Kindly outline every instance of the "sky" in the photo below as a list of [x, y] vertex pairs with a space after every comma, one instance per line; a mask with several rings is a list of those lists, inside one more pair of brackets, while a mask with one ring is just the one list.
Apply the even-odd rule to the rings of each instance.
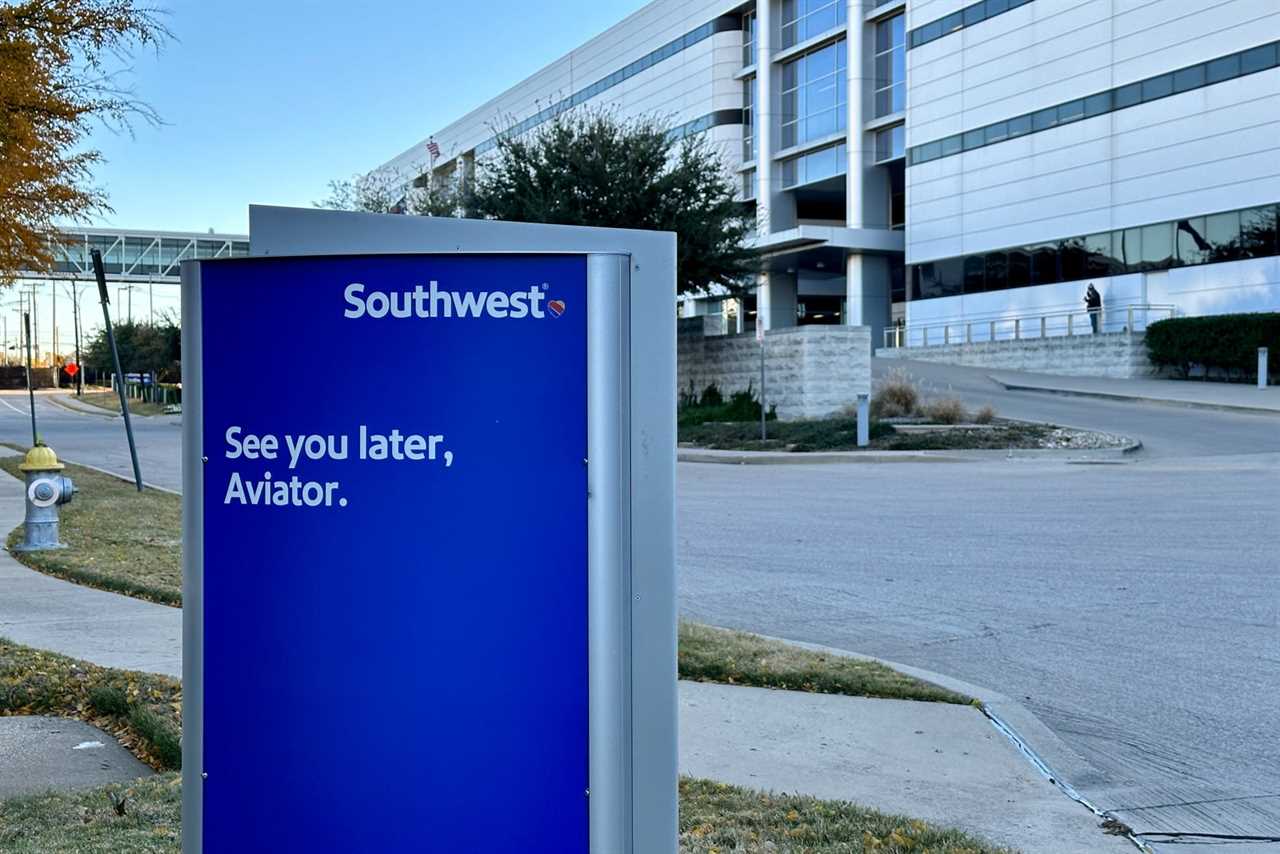
[[645, 5], [645, 0], [489, 0], [483, 3], [323, 0], [296, 3], [279, 0], [168, 0], [165, 19], [174, 37], [160, 53], [138, 52], [125, 79], [162, 117], [163, 126], [135, 125], [132, 135], [97, 129], [88, 143], [107, 158], [94, 175], [115, 210], [93, 224], [124, 228], [247, 233], [249, 203], [309, 206], [326, 195], [329, 180], [351, 177], [380, 165]]

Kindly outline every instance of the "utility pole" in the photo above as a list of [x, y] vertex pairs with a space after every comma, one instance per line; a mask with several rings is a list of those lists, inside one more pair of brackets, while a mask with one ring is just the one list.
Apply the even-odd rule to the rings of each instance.
[[32, 444], [33, 449], [39, 442], [34, 401], [34, 389], [32, 377], [31, 323], [31, 314], [24, 314], [24, 319], [27, 335], [27, 365], [26, 376], [29, 393], [30, 413], [33, 439]]
[[[57, 306], [56, 295], [56, 282], [51, 281], [52, 328], [52, 347], [51, 364], [56, 370], [58, 357], [58, 333], [56, 307]], [[60, 373], [55, 373], [55, 386], [60, 387]]]
[[75, 346], [75, 359], [78, 370], [75, 377], [77, 397], [83, 397], [84, 366], [81, 361], [80, 346], [80, 323], [78, 309], [79, 296], [75, 281], [73, 278], [71, 292], [73, 315], [73, 330]]
[[112, 354], [113, 364], [116, 373], [122, 414], [125, 425], [131, 456], [137, 490], [143, 492], [143, 484], [131, 423], [126, 390], [126, 378], [122, 370], [109, 313], [109, 299], [105, 274], [100, 251], [95, 249], [92, 253], [92, 260], [103, 310], [105, 329]]

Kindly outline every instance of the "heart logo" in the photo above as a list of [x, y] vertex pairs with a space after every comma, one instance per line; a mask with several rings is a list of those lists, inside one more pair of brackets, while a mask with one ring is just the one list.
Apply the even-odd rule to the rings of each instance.
[[564, 301], [556, 299], [548, 302], [548, 307], [554, 316], [558, 317], [562, 315], [566, 309], [566, 305]]

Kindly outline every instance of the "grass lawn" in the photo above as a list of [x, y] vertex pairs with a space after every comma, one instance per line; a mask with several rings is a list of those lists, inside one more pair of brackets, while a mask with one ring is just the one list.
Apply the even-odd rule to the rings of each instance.
[[971, 698], [899, 673], [880, 663], [821, 653], [745, 633], [682, 622], [679, 628], [678, 671], [682, 679], [817, 693], [963, 704], [976, 703]]
[[[771, 422], [768, 426], [768, 440], [761, 441], [759, 422], [726, 422], [683, 425], [678, 428], [678, 441], [712, 449], [757, 451], [764, 450], [805, 452], [830, 451], [858, 451], [856, 419], [838, 417], [834, 418], [786, 422]], [[890, 424], [872, 421], [870, 450], [953, 450], [1035, 448], [1053, 430], [1049, 425], [1000, 423], [988, 430], [949, 430], [926, 433], [896, 432]]]
[[[64, 473], [73, 479], [78, 490], [71, 503], [61, 508], [61, 537], [70, 549], [30, 553], [13, 552], [14, 557], [32, 569], [82, 584], [174, 606], [181, 606], [181, 497], [149, 488], [140, 494], [132, 484], [106, 474], [68, 463]], [[22, 456], [0, 458], [0, 467], [20, 480]], [[7, 537], [10, 548], [22, 539], [21, 526]]]
[[166, 677], [106, 668], [53, 653], [28, 647], [0, 638], [0, 715], [44, 715], [80, 719], [110, 733], [142, 760], [160, 770], [181, 768], [180, 740], [182, 695], [180, 682]]
[[[180, 853], [181, 782], [179, 774], [169, 773], [138, 781], [128, 786], [113, 785], [75, 793], [53, 793], [17, 798], [0, 803], [0, 850], [12, 854], [160, 854]], [[123, 800], [123, 816], [118, 813], [116, 806]]]
[[[680, 780], [680, 854], [793, 854], [844, 854], [914, 852], [937, 854], [1000, 854], [1004, 852], [966, 834], [848, 804], [794, 796], [764, 794], [709, 781], [684, 779]], [[181, 781], [177, 774], [164, 774], [126, 786], [114, 785], [84, 792], [47, 794], [0, 802], [0, 850], [14, 854], [110, 854], [125, 851], [141, 854], [176, 854], [180, 851]], [[123, 799], [123, 816], [114, 807]]]
[[[118, 393], [114, 391], [86, 391], [80, 399], [84, 402], [114, 413], [121, 413], [121, 408]], [[164, 413], [164, 405], [132, 399], [129, 402], [130, 413], [145, 416], [160, 415]]]

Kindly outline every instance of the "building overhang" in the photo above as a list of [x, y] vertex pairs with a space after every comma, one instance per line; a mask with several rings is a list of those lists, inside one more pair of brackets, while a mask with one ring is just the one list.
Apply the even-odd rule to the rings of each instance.
[[888, 254], [905, 252], [905, 234], [902, 230], [849, 228], [835, 226], [801, 225], [791, 229], [752, 238], [748, 245], [766, 258], [820, 248], [838, 249], [857, 254]]

